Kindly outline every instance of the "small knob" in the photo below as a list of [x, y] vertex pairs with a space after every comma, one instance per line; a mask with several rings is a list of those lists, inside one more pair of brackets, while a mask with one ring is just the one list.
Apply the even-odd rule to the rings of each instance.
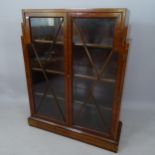
[[72, 77], [68, 74], [67, 77], [68, 78]]

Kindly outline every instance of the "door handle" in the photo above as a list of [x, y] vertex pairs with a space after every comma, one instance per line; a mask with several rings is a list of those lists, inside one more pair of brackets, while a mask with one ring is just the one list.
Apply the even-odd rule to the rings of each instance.
[[67, 74], [67, 78], [70, 78], [71, 77], [70, 74]]

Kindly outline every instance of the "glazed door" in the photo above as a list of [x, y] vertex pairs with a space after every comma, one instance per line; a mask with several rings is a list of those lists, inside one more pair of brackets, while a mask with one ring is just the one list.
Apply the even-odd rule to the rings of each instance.
[[72, 118], [72, 125], [76, 128], [86, 131], [98, 134], [110, 135], [112, 127], [113, 111], [114, 100], [116, 83], [119, 60], [119, 53], [114, 50], [114, 45], [117, 41], [116, 35], [116, 31], [118, 24], [117, 18], [112, 17], [108, 17], [108, 14], [97, 13], [97, 15], [89, 13], [84, 13], [80, 14], [72, 13], [70, 20], [72, 24], [71, 42], [72, 68], [71, 73], [72, 71], [72, 111], [73, 109]]
[[65, 21], [65, 15], [59, 13], [51, 14], [53, 13], [45, 14], [39, 14], [35, 13], [30, 15], [28, 21], [27, 20], [28, 25], [30, 41], [28, 45], [29, 62], [29, 66], [31, 74], [30, 77], [32, 86], [33, 108], [33, 115], [37, 115], [39, 117], [57, 122], [64, 123], [66, 122], [66, 102], [65, 87], [66, 89], [65, 80], [65, 76], [66, 70], [65, 65], [66, 61], [65, 50], [66, 43], [65, 42], [65, 34], [64, 30], [66, 22]]

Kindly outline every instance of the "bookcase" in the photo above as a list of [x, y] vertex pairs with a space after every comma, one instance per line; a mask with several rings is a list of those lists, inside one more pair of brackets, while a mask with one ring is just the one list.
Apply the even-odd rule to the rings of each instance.
[[128, 48], [129, 44], [127, 38], [127, 30], [128, 30], [126, 17], [127, 15], [127, 9], [120, 9], [115, 9], [39, 9], [29, 10], [31, 9], [22, 10], [23, 17], [22, 30], [22, 43], [29, 98], [31, 115], [28, 119], [29, 125], [53, 132], [59, 134], [116, 152], [117, 152], [122, 123], [119, 121], [119, 117], [123, 84]]

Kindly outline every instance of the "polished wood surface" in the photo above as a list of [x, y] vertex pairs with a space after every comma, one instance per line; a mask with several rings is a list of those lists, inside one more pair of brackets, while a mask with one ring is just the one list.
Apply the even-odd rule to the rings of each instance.
[[129, 44], [127, 38], [127, 31], [128, 31], [126, 18], [127, 14], [127, 9], [56, 9], [52, 10], [48, 9], [30, 9], [22, 10], [23, 15], [22, 32], [23, 34], [21, 38], [22, 40], [23, 51], [27, 81], [31, 115], [29, 119], [29, 124], [36, 127], [50, 131], [79, 140], [91, 144], [116, 152], [117, 152], [121, 127], [121, 123], [119, 121], [119, 117], [125, 69]]

